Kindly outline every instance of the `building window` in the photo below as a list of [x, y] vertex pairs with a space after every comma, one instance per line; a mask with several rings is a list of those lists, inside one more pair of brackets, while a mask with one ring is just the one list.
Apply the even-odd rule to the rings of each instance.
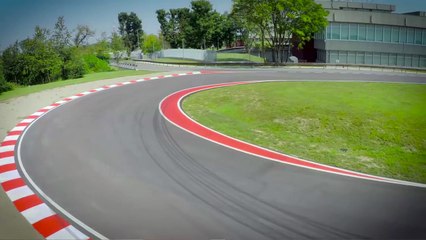
[[405, 59], [403, 54], [398, 54], [397, 57], [397, 65], [400, 66], [404, 66], [404, 59]]
[[414, 29], [412, 28], [408, 28], [407, 31], [407, 43], [412, 44], [414, 44]]
[[339, 63], [338, 56], [338, 52], [336, 51], [330, 51], [330, 63]]
[[376, 65], [380, 65], [380, 53], [373, 53], [373, 64]]
[[407, 35], [407, 29], [405, 27], [401, 27], [400, 31], [400, 35], [399, 40], [400, 38], [400, 43], [406, 43]]
[[405, 62], [404, 66], [409, 67], [413, 66], [412, 65], [412, 59], [411, 55], [405, 55]]
[[327, 26], [326, 31], [326, 33], [327, 39], [331, 39], [331, 27], [332, 23], [331, 23]]
[[383, 29], [384, 36], [383, 39], [384, 42], [391, 42], [391, 28], [387, 26], [386, 25]]
[[381, 59], [380, 57], [381, 61], [381, 63], [379, 64], [384, 65], [389, 65], [389, 54], [387, 53], [381, 53]]
[[412, 58], [412, 65], [410, 66], [415, 67], [419, 67], [419, 56], [417, 55], [413, 55]]
[[350, 34], [350, 40], [357, 40], [358, 38], [358, 25], [356, 24], [350, 24], [349, 26], [350, 30], [349, 28]]
[[365, 52], [357, 52], [356, 57], [356, 64], [365, 64]]
[[354, 52], [348, 52], [348, 56], [347, 63], [350, 64], [355, 64], [356, 62], [356, 53]]
[[422, 43], [422, 29], [420, 29], [416, 28], [415, 31], [415, 41], [414, 39], [415, 44], [417, 44], [421, 45]]
[[375, 41], [375, 29], [374, 25], [367, 25], [367, 41]]
[[422, 36], [423, 34], [422, 40], [422, 44], [425, 45], [426, 45], [426, 29], [423, 29], [422, 33], [423, 32]]
[[399, 41], [399, 27], [392, 27], [392, 40], [391, 38], [392, 43], [398, 43]]
[[340, 63], [347, 63], [347, 52], [345, 51], [339, 51], [339, 57]]
[[340, 37], [340, 24], [338, 23], [333, 23], [332, 26], [332, 39], [338, 39], [339, 41]]
[[371, 52], [367, 52], [365, 56], [365, 64], [367, 64], [372, 65], [373, 63], [373, 56]]
[[349, 38], [349, 24], [347, 23], [342, 23], [341, 26], [341, 39], [344, 40], [348, 40]]
[[359, 35], [358, 33], [359, 40], [364, 41], [366, 40], [366, 25], [364, 24], [360, 24], [359, 27]]
[[396, 66], [397, 64], [397, 55], [395, 54], [390, 54], [389, 57], [389, 65], [392, 66]]
[[381, 42], [383, 41], [383, 26], [377, 25], [375, 29], [376, 30], [375, 33], [375, 37], [376, 41]]
[[420, 65], [419, 63], [420, 67], [425, 67], [426, 69], [426, 56], [420, 56]]

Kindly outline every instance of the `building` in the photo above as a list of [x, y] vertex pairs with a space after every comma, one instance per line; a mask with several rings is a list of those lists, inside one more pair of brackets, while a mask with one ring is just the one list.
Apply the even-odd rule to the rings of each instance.
[[341, 1], [325, 1], [317, 0], [329, 13], [328, 19], [329, 23], [327, 28], [324, 32], [315, 34], [313, 47], [316, 51], [316, 62], [331, 63], [354, 64], [379, 65], [409, 67], [417, 67], [426, 68], [426, 19], [425, 12], [416, 12], [400, 14], [394, 13], [395, 9], [394, 5]]

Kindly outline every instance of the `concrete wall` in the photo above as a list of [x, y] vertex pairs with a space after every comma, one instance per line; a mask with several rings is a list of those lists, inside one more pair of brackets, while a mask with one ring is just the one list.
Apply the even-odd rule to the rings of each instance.
[[189, 49], [165, 49], [167, 50], [162, 50], [153, 54], [153, 58], [177, 58], [192, 59], [207, 62], [212, 62], [216, 61], [216, 52], [214, 51], [209, 50]]

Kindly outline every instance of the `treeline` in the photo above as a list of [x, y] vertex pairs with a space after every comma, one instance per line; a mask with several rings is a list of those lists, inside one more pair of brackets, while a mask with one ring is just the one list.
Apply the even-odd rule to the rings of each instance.
[[161, 33], [165, 40], [169, 43], [171, 48], [192, 48], [203, 49], [212, 47], [220, 48], [224, 45], [229, 46], [235, 41], [236, 27], [233, 20], [229, 14], [221, 14], [214, 10], [210, 2], [206, 0], [196, 0], [191, 2], [191, 8], [181, 8], [165, 10], [166, 9], [160, 9], [156, 11], [158, 23], [160, 23]]
[[266, 48], [271, 49], [274, 62], [284, 62], [284, 52], [290, 52], [292, 45], [302, 48], [307, 41], [311, 40], [314, 34], [324, 29], [328, 23], [326, 18], [329, 13], [313, 0], [233, 0], [232, 12], [221, 14], [212, 9], [211, 3], [207, 0], [193, 0], [190, 8], [181, 8], [165, 10], [161, 9], [156, 11], [158, 21], [161, 27], [161, 33], [172, 48], [195, 48], [202, 49], [214, 47], [230, 46], [238, 40], [243, 43], [248, 52], [254, 47], [260, 48], [263, 56]]
[[61, 79], [63, 80], [83, 77], [84, 74], [93, 72], [110, 71], [108, 61], [110, 57], [110, 43], [105, 36], [95, 44], [88, 45], [88, 39], [94, 36], [94, 32], [87, 25], [79, 25], [72, 33], [68, 30], [63, 17], [59, 17], [55, 25], [54, 29], [50, 30], [36, 26], [33, 36], [21, 41], [17, 41], [2, 52], [0, 58], [0, 92], [9, 90], [15, 85], [30, 85], [46, 83]]

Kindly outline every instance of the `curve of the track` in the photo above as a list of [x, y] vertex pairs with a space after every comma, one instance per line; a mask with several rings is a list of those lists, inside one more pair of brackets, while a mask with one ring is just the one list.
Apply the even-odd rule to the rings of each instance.
[[166, 121], [159, 113], [158, 104], [168, 94], [184, 88], [222, 82], [260, 80], [311, 79], [322, 80], [367, 80], [419, 82], [426, 83], [426, 77], [383, 74], [343, 74], [324, 71], [313, 72], [301, 71], [247, 71], [235, 73], [189, 76], [149, 81], [113, 89], [75, 100], [47, 114], [32, 125], [21, 143], [21, 156], [24, 167], [37, 185], [52, 199], [80, 220], [108, 238], [117, 239], [227, 239], [348, 238], [426, 238], [424, 224], [426, 220], [426, 190], [422, 188], [376, 182], [314, 171], [266, 160], [229, 149], [199, 138], [181, 130]]

